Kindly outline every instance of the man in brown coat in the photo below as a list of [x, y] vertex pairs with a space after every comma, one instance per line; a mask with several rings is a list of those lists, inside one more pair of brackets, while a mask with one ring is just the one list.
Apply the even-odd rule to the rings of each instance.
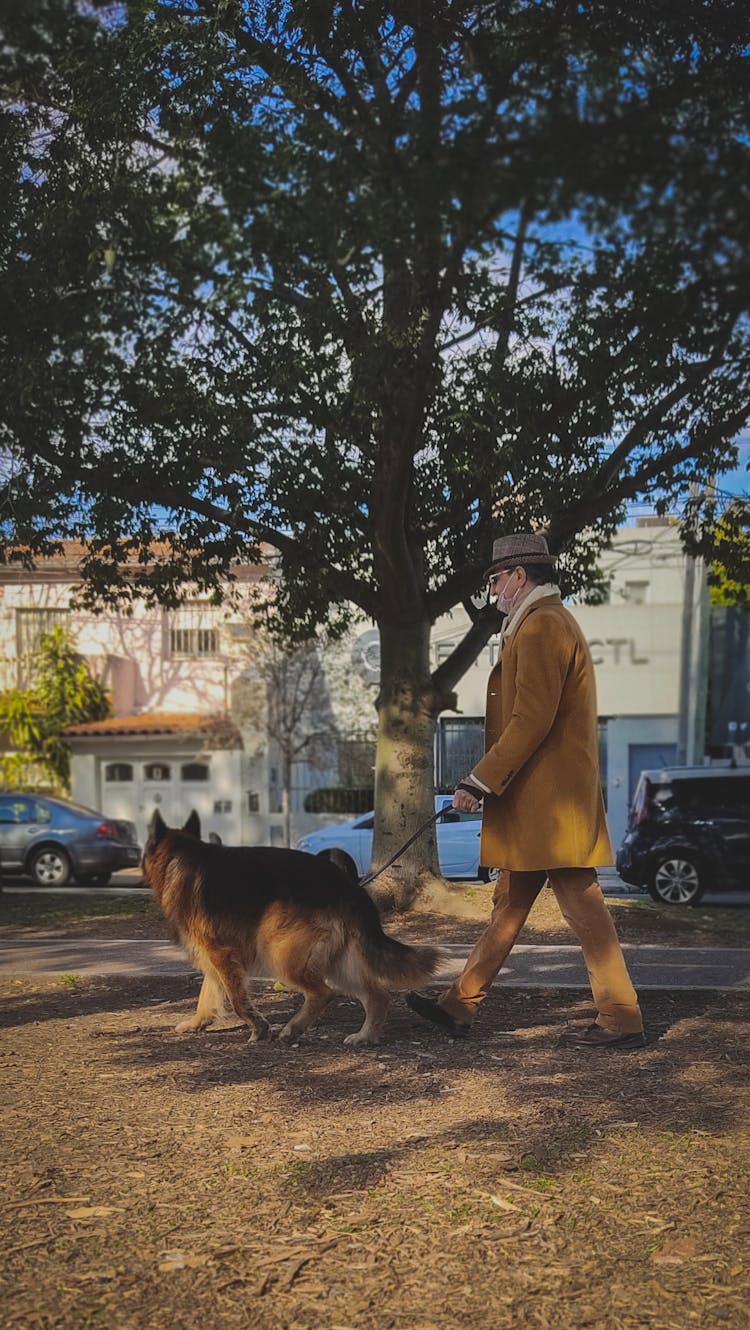
[[489, 573], [490, 593], [505, 613], [499, 658], [489, 677], [486, 716], [486, 753], [456, 790], [452, 805], [462, 811], [475, 811], [483, 800], [481, 864], [502, 868], [495, 891], [491, 921], [469, 957], [460, 978], [436, 1002], [419, 994], [409, 994], [409, 1006], [456, 1037], [468, 1033], [478, 1008], [507, 957], [541, 888], [549, 881], [564, 916], [581, 944], [597, 1011], [596, 1021], [585, 1029], [564, 1032], [560, 1041], [576, 1048], [632, 1048], [644, 1045], [642, 1018], [614, 926], [597, 881], [596, 866], [613, 862], [600, 785], [594, 668], [588, 646], [577, 622], [562, 603], [546, 540], [539, 534], [525, 533], [496, 539]]

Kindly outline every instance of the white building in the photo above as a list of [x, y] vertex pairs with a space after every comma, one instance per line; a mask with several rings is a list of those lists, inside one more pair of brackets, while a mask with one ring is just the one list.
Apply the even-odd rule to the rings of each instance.
[[193, 807], [201, 814], [205, 834], [214, 830], [227, 842], [261, 843], [269, 837], [268, 760], [263, 723], [264, 705], [248, 665], [247, 647], [248, 623], [241, 611], [242, 602], [263, 577], [261, 568], [245, 567], [236, 569], [238, 606], [223, 613], [198, 597], [172, 612], [134, 602], [131, 613], [96, 613], [71, 607], [81, 550], [69, 543], [63, 556], [42, 560], [33, 572], [11, 565], [0, 566], [0, 687], [23, 686], [28, 676], [30, 658], [41, 635], [60, 623], [69, 630], [73, 644], [111, 694], [113, 718], [71, 728], [72, 797], [83, 804], [135, 821], [141, 843], [153, 808], [159, 807], [168, 823], [181, 823]]

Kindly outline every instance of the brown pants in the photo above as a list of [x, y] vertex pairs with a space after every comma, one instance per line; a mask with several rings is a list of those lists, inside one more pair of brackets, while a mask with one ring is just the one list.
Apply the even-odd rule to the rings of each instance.
[[548, 879], [562, 913], [581, 945], [597, 1010], [597, 1023], [610, 1031], [621, 1033], [641, 1032], [643, 1026], [637, 996], [630, 980], [618, 938], [593, 868], [565, 868], [546, 871], [505, 871], [500, 876], [494, 893], [492, 914], [488, 926], [471, 953], [459, 978], [440, 998], [440, 1005], [458, 1021], [469, 1024], [510, 952], [537, 896]]

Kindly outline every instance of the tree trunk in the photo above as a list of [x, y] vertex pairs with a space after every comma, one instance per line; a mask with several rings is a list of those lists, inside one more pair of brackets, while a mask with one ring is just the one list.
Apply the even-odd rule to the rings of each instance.
[[[380, 623], [381, 667], [375, 785], [376, 812], [373, 843], [373, 870], [377, 870], [434, 812], [434, 742], [436, 718], [445, 701], [436, 691], [430, 679], [430, 624], [424, 621], [404, 627]], [[406, 852], [373, 884], [372, 893], [382, 908], [407, 909], [422, 891], [431, 886], [443, 884], [438, 865], [435, 826], [424, 832]]]

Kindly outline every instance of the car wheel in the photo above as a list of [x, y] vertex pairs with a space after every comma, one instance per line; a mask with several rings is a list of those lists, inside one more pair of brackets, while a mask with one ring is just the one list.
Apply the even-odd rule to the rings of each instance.
[[482, 867], [480, 866], [478, 873], [478, 880], [481, 882], [486, 884], [491, 882], [493, 883], [497, 881], [500, 873], [499, 868]]
[[112, 876], [112, 872], [103, 872], [88, 875], [82, 874], [76, 874], [76, 880], [80, 886], [84, 887], [101, 888], [105, 887], [110, 883]]
[[64, 850], [56, 846], [50, 845], [37, 850], [30, 861], [29, 870], [31, 876], [38, 885], [49, 887], [66, 885], [71, 875], [71, 865], [68, 856]]
[[702, 869], [697, 859], [688, 852], [677, 850], [659, 857], [654, 866], [648, 886], [649, 893], [656, 902], [683, 906], [697, 904], [703, 896], [705, 889], [702, 879]]

